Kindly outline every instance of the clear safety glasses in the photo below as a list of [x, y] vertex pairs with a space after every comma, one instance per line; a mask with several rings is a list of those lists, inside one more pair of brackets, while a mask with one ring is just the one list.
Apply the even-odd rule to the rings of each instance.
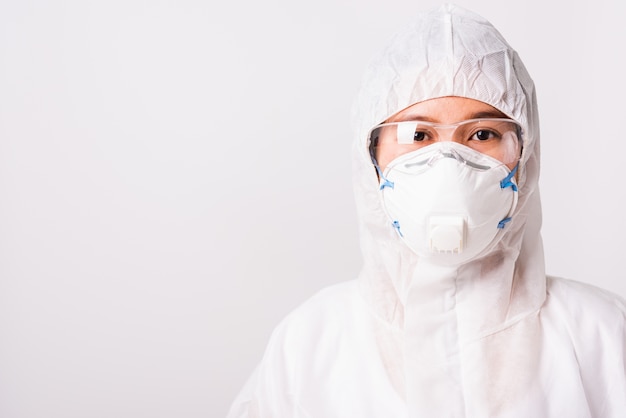
[[518, 123], [512, 120], [503, 118], [484, 118], [482, 119], [471, 119], [448, 125], [439, 124], [425, 121], [408, 121], [388, 123], [384, 123], [373, 128], [370, 133], [370, 151], [373, 159], [377, 162], [386, 165], [393, 160], [403, 155], [442, 141], [452, 141], [466, 146], [485, 155], [489, 156], [505, 164], [512, 164], [519, 160], [522, 147], [522, 128]]

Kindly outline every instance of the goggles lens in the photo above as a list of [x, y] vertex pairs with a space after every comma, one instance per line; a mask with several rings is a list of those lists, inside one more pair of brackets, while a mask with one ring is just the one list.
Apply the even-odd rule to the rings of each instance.
[[403, 155], [426, 147], [432, 144], [443, 141], [451, 141], [456, 142], [495, 159], [504, 164], [511, 164], [519, 160], [522, 147], [522, 128], [518, 123], [512, 120], [503, 118], [486, 118], [484, 119], [472, 119], [449, 125], [445, 125], [422, 121], [408, 121], [388, 123], [384, 123], [373, 128], [370, 133], [370, 152], [375, 161], [384, 161], [389, 162]]

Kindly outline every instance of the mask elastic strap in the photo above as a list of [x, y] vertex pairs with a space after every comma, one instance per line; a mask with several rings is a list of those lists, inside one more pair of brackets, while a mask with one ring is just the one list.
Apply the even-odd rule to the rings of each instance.
[[382, 180], [379, 190], [383, 190], [386, 186], [392, 189], [394, 188], [394, 182], [393, 182], [389, 180], [384, 176], [382, 171], [376, 161], [374, 159], [374, 165], [376, 169], [380, 179]]
[[500, 185], [502, 189], [506, 188], [507, 187], [511, 187], [515, 193], [516, 191], [517, 193], [518, 189], [517, 186], [512, 181], [512, 179], [517, 171], [519, 166], [519, 162], [518, 162], [511, 172], [502, 180], [501, 179]]
[[512, 218], [511, 217], [507, 217], [499, 222], [497, 226], [498, 229], [503, 229], [506, 225], [507, 223], [511, 221]]
[[[519, 166], [519, 161], [511, 171], [500, 183], [501, 188], [504, 189], [510, 186], [514, 192], [518, 191], [516, 184], [511, 180], [517, 171]], [[512, 217], [507, 217], [500, 221], [497, 226], [498, 229], [503, 229], [507, 223], [511, 221]]]

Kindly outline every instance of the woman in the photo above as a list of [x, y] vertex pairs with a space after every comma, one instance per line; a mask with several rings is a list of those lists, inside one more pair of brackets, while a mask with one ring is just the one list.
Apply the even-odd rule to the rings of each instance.
[[488, 21], [466, 10], [447, 5], [416, 17], [411, 26], [398, 33], [367, 70], [355, 111], [354, 183], [365, 264], [358, 279], [327, 288], [296, 309], [275, 329], [260, 365], [232, 407], [229, 417], [626, 417], [625, 334], [625, 303], [615, 295], [588, 285], [546, 276], [540, 232], [541, 212], [538, 186], [539, 166], [539, 128], [534, 86], [519, 57]]

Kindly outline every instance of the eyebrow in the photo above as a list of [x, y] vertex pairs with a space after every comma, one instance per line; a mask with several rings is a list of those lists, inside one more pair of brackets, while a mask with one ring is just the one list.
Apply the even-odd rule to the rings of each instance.
[[[410, 113], [399, 118], [390, 118], [389, 122], [421, 121], [425, 121], [433, 123], [440, 123], [437, 119], [431, 117], [418, 114], [410, 114]], [[473, 119], [488, 118], [502, 118], [511, 119], [501, 112], [496, 110], [486, 110], [470, 114], [469, 116], [463, 120]]]

